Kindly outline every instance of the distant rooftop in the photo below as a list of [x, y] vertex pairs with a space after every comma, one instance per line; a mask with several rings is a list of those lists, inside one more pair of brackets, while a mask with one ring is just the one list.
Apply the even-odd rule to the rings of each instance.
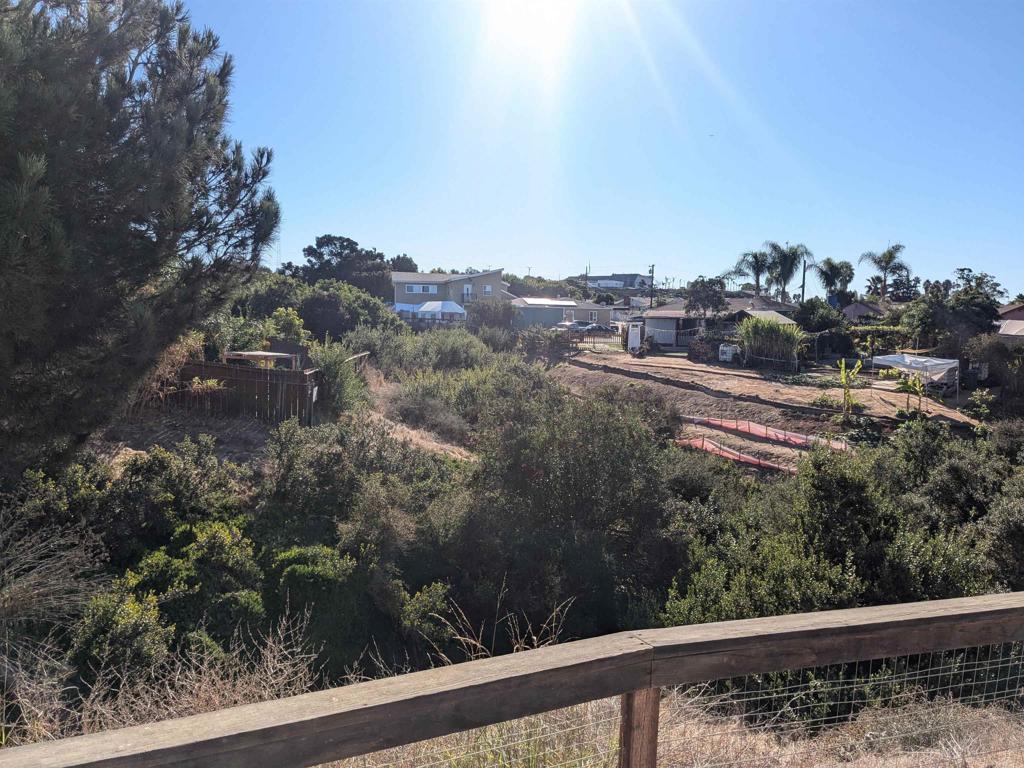
[[[728, 315], [737, 313], [741, 311], [769, 311], [781, 313], [793, 312], [797, 308], [792, 305], [781, 302], [762, 296], [742, 296], [725, 298], [726, 307], [720, 314]], [[645, 317], [658, 318], [687, 318], [700, 317], [701, 313], [688, 310], [684, 301], [681, 300], [648, 310], [644, 313]]]
[[414, 282], [431, 284], [441, 284], [458, 280], [502, 273], [503, 268], [499, 268], [473, 273], [433, 273], [411, 272], [391, 271], [392, 281], [398, 283]]

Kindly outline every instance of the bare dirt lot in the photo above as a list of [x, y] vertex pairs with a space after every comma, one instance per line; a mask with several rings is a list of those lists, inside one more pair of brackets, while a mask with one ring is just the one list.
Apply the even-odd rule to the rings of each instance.
[[[813, 400], [823, 394], [839, 401], [842, 397], [842, 390], [838, 387], [815, 386], [814, 379], [822, 380], [823, 376], [812, 374], [803, 378], [805, 383], [793, 383], [793, 378], [731, 366], [699, 363], [680, 357], [655, 356], [650, 358], [634, 359], [624, 353], [607, 352], [602, 354], [584, 353], [575, 358], [584, 363], [612, 366], [627, 371], [642, 371], [666, 376], [685, 386], [691, 386], [709, 394], [737, 398], [741, 400], [756, 398], [781, 405], [810, 406]], [[863, 415], [885, 418], [895, 418], [897, 410], [906, 406], [906, 396], [894, 391], [891, 382], [883, 382], [864, 376], [861, 380], [872, 383], [870, 387], [855, 390], [855, 397], [863, 407]], [[974, 422], [947, 404], [925, 399], [922, 405], [929, 418], [944, 420], [955, 425], [972, 426]], [[716, 412], [695, 415], [723, 415]]]
[[[581, 394], [607, 384], [649, 387], [661, 394], [685, 416], [742, 420], [808, 435], [835, 435], [839, 430], [833, 422], [835, 412], [814, 407], [811, 402], [823, 394], [840, 401], [843, 391], [838, 387], [819, 386], [830, 380], [812, 376], [790, 377], [734, 367], [704, 364], [677, 357], [632, 358], [622, 352], [583, 352], [572, 361], [551, 370], [551, 376], [573, 391]], [[783, 465], [794, 465], [802, 453], [799, 449], [705, 425], [686, 425], [679, 433], [684, 438], [702, 437], [759, 459]], [[894, 427], [897, 409], [906, 406], [906, 396], [893, 391], [892, 383], [874, 380], [871, 387], [854, 390], [854, 396], [863, 406], [863, 414], [880, 420], [885, 428]], [[925, 410], [931, 418], [942, 419], [959, 426], [971, 426], [973, 421], [944, 404], [925, 400]]]

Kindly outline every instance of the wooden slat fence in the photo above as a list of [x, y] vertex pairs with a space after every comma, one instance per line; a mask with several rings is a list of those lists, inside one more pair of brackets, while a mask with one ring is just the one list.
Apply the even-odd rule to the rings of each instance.
[[731, 677], [907, 654], [917, 654], [1024, 640], [1024, 592], [844, 610], [626, 632], [419, 672], [163, 722], [0, 751], [0, 768], [303, 768], [621, 694], [620, 768], [653, 768], [657, 760], [658, 688]]
[[[216, 416], [248, 416], [275, 424], [295, 417], [303, 425], [313, 424], [313, 405], [321, 397], [319, 371], [315, 369], [303, 371], [229, 364], [216, 362], [191, 361], [185, 364], [180, 373], [181, 388], [163, 398], [166, 405]], [[189, 386], [194, 379], [219, 381], [220, 388], [194, 387]]]

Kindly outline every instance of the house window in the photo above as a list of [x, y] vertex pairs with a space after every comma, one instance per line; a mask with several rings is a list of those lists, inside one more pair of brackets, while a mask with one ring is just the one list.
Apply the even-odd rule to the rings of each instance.
[[589, 322], [594, 323], [598, 321], [598, 311], [589, 311]]
[[489, 284], [483, 286], [483, 294], [486, 296], [491, 296], [492, 294], [492, 286]]
[[564, 321], [572, 322], [575, 320], [574, 315], [574, 311], [568, 309], [563, 311], [563, 317]]
[[418, 294], [416, 293], [425, 294], [437, 294], [437, 285], [431, 285], [409, 284], [407, 283], [405, 292], [408, 294]]

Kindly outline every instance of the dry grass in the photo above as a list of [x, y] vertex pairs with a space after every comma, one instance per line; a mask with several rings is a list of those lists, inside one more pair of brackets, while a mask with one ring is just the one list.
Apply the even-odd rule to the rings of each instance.
[[97, 681], [85, 692], [72, 687], [73, 670], [62, 662], [56, 647], [43, 643], [20, 649], [18, 655], [0, 656], [6, 683], [0, 687], [0, 712], [5, 716], [0, 726], [0, 746], [11, 746], [148, 723], [300, 694], [313, 689], [318, 677], [314, 662], [316, 655], [305, 643], [306, 616], [281, 621], [270, 633], [256, 637], [237, 635], [227, 652], [196, 645], [143, 672], [112, 669], [99, 670]]
[[[847, 766], [851, 768], [922, 768], [926, 766], [948, 766], [952, 768], [1006, 768], [1024, 765], [1024, 725], [1002, 708], [969, 708], [954, 704], [934, 703], [906, 706], [897, 710], [866, 710], [851, 722], [813, 736], [790, 732], [786, 738], [771, 730], [751, 728], [739, 721], [707, 715], [705, 703], [669, 691], [662, 702], [658, 765], [682, 768], [817, 768], [821, 766]], [[613, 768], [617, 765], [618, 699], [609, 699], [330, 764], [331, 768], [581, 768]]]

